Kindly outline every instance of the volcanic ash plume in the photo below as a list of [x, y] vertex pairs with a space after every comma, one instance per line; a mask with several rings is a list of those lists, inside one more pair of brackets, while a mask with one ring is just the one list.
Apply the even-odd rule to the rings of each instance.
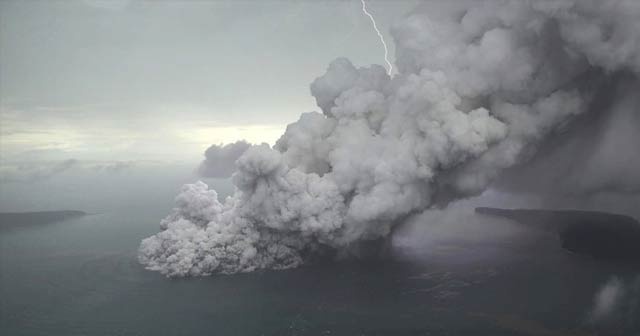
[[323, 113], [306, 113], [289, 126], [273, 148], [266, 145], [248, 147], [236, 161], [233, 182], [237, 188], [235, 194], [220, 204], [216, 193], [201, 182], [185, 186], [177, 199], [177, 208], [161, 223], [161, 232], [142, 241], [139, 254], [140, 262], [169, 276], [201, 275], [296, 267], [312, 256], [330, 251], [339, 255], [349, 255], [365, 242], [385, 238], [407, 215], [482, 192], [505, 169], [530, 160], [540, 142], [560, 133], [577, 117], [596, 108], [594, 113], [607, 114], [610, 106], [594, 101], [622, 72], [634, 79], [640, 68], [640, 5], [633, 1], [526, 2], [522, 1], [471, 2], [437, 3], [421, 6], [393, 28], [398, 74], [391, 79], [381, 65], [357, 68], [344, 57], [331, 62], [326, 73], [311, 84], [311, 92]]

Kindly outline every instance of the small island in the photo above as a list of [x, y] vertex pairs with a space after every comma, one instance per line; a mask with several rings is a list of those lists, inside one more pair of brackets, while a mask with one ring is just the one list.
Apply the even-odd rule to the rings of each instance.
[[562, 248], [575, 253], [601, 259], [640, 262], [640, 222], [632, 217], [628, 216], [596, 211], [566, 210], [511, 209], [503, 209], [483, 207], [475, 208], [476, 213], [507, 218], [534, 228], [557, 234], [561, 243]]
[[12, 212], [0, 213], [0, 230], [7, 229], [11, 229], [28, 226], [42, 225], [66, 220], [74, 218], [77, 218], [88, 215], [84, 212], [75, 210], [62, 210], [58, 211], [48, 211], [26, 212]]

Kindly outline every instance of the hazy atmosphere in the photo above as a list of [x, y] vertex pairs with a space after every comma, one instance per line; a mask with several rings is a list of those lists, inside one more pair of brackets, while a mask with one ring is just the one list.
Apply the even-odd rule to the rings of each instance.
[[147, 1], [121, 0], [39, 1], [0, 0], [0, 334], [20, 335], [634, 335], [640, 332], [640, 63], [640, 2], [630, 0], [486, 1], [393, 0], [267, 1]]
[[[330, 60], [343, 56], [361, 65], [383, 62], [383, 54], [368, 19], [361, 14], [359, 1], [91, 1], [2, 1], [0, 15], [0, 67], [2, 71], [0, 90], [3, 164], [12, 161], [64, 160], [69, 159], [104, 161], [158, 160], [167, 162], [199, 159], [207, 145], [232, 142], [242, 139], [255, 143], [274, 143], [287, 125], [302, 112], [317, 109], [308, 87], [310, 80], [322, 73]], [[415, 1], [375, 2], [371, 5], [377, 11], [380, 28], [387, 36], [389, 24], [413, 6]]]

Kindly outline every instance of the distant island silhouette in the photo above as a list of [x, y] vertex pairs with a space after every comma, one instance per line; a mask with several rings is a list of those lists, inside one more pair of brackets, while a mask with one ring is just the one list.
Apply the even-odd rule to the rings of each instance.
[[62, 210], [58, 211], [47, 211], [25, 212], [10, 212], [0, 213], [0, 230], [7, 229], [13, 229], [28, 226], [42, 225], [61, 221], [73, 218], [76, 218], [88, 215], [86, 212], [74, 210]]
[[624, 215], [593, 211], [571, 210], [508, 209], [504, 209], [484, 207], [475, 208], [476, 213], [507, 218], [534, 228], [557, 234], [563, 249], [576, 253], [602, 259], [640, 262], [640, 222], [632, 217]]

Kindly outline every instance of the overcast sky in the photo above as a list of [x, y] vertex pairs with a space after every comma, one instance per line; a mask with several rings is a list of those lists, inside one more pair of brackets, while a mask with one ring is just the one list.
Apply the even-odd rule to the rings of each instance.
[[[309, 82], [323, 73], [330, 61], [344, 55], [357, 65], [384, 64], [382, 48], [368, 18], [362, 14], [360, 0], [344, 1], [86, 1], [0, 1], [0, 157], [3, 162], [49, 160], [158, 160], [175, 161], [198, 160], [207, 145], [245, 139], [251, 142], [274, 142], [283, 131], [286, 124], [296, 120], [300, 113], [317, 109], [309, 91]], [[393, 58], [393, 44], [388, 32], [390, 25], [415, 5], [415, 1], [369, 1], [368, 9], [376, 18], [387, 39]]]

